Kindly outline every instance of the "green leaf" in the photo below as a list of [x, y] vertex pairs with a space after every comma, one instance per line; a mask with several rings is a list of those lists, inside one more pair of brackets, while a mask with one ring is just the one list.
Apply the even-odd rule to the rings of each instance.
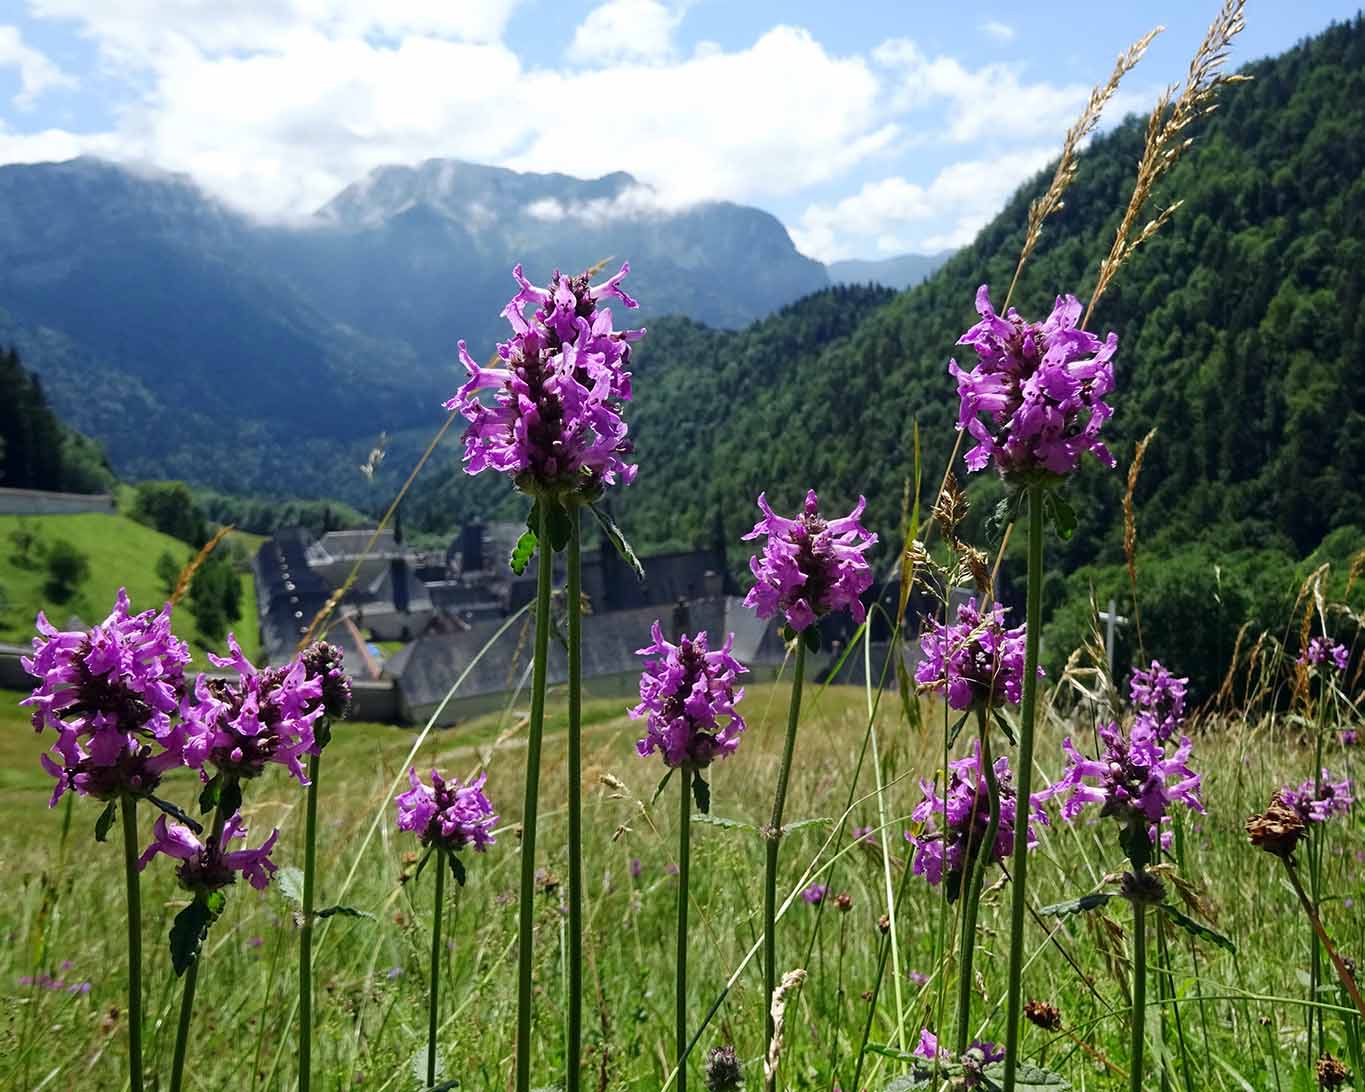
[[809, 652], [818, 654], [821, 649], [821, 639], [818, 627], [814, 623], [801, 632], [801, 638], [805, 646]]
[[224, 816], [231, 816], [240, 810], [242, 798], [241, 785], [236, 777], [226, 777], [219, 794], [218, 806]]
[[1175, 924], [1197, 938], [1211, 942], [1235, 954], [1236, 947], [1233, 941], [1209, 927], [1190, 917], [1171, 904], [1161, 904], [1158, 908]]
[[283, 896], [297, 907], [302, 907], [304, 874], [300, 869], [294, 866], [289, 866], [279, 870], [276, 879], [278, 888]]
[[934, 1078], [928, 1073], [916, 1073], [899, 1076], [883, 1087], [882, 1092], [915, 1092], [919, 1090], [930, 1088]]
[[222, 913], [226, 905], [226, 895], [224, 890], [218, 889], [209, 892], [202, 897], [211, 915], [215, 919]]
[[651, 799], [651, 806], [658, 800], [674, 773], [674, 769], [670, 767], [664, 776], [659, 782]]
[[784, 836], [789, 835], [805, 828], [817, 825], [829, 825], [833, 823], [832, 817], [815, 817], [794, 821], [783, 826], [783, 832]]
[[335, 916], [340, 916], [370, 920], [378, 920], [373, 913], [353, 907], [342, 905], [334, 905], [316, 911], [315, 915], [319, 920]]
[[1091, 893], [1077, 898], [1045, 906], [1039, 910], [1039, 915], [1052, 915], [1063, 916], [1092, 911], [1104, 907], [1113, 896], [1111, 893]]
[[559, 503], [551, 503], [547, 511], [548, 517], [548, 535], [551, 548], [556, 552], [564, 550], [568, 545], [573, 529], [573, 524], [569, 515]]
[[759, 829], [756, 825], [746, 822], [729, 818], [721, 817], [707, 813], [692, 816], [694, 822], [701, 823], [723, 829], [738, 829], [758, 833]]
[[697, 811], [703, 815], [709, 814], [710, 808], [710, 787], [699, 771], [693, 771], [691, 789]]
[[785, 624], [782, 628], [781, 633], [784, 642], [789, 644], [797, 639], [798, 635], [790, 624]]
[[645, 579], [645, 572], [642, 564], [618, 526], [607, 513], [600, 510], [594, 505], [588, 506], [603, 532], [620, 557], [630, 566], [638, 581], [643, 583]]
[[434, 852], [433, 848], [429, 847], [424, 855], [420, 859], [411, 879], [415, 882], [419, 878], [427, 863]]
[[212, 813], [217, 805], [222, 784], [223, 778], [222, 774], [215, 774], [203, 787], [199, 796], [199, 804], [201, 813], [206, 815]]
[[108, 834], [117, 815], [117, 801], [112, 800], [107, 803], [105, 808], [97, 820], [95, 827], [95, 840], [102, 843], [107, 841]]
[[534, 557], [538, 542], [536, 534], [528, 530], [519, 537], [511, 554], [509, 560], [510, 567], [515, 574], [520, 576], [524, 573], [530, 561]]
[[948, 744], [950, 748], [955, 745], [957, 738], [962, 728], [970, 715], [970, 711], [964, 712], [960, 718], [950, 728]]
[[198, 957], [200, 947], [209, 927], [216, 916], [203, 898], [197, 897], [177, 915], [170, 932], [170, 950], [174, 971], [177, 977], [181, 976]]
[[466, 880], [466, 872], [464, 864], [456, 854], [452, 853], [446, 853], [452, 874], [457, 884], [461, 887], [465, 886]]
[[159, 809], [190, 829], [194, 834], [199, 835], [203, 833], [203, 828], [201, 824], [192, 818], [178, 806], [170, 802], [150, 794], [145, 798]]
[[1136, 871], [1144, 870], [1152, 861], [1151, 843], [1148, 831], [1148, 822], [1144, 816], [1137, 819], [1130, 819], [1121, 826], [1119, 838], [1121, 847]]
[[332, 741], [330, 717], [324, 716], [314, 723], [314, 739], [319, 753]]
[[1049, 492], [1046, 496], [1044, 503], [1044, 510], [1046, 515], [1050, 516], [1053, 528], [1059, 537], [1064, 541], [1069, 541], [1074, 533], [1077, 525], [1076, 513], [1070, 503], [1057, 492]]
[[[1070, 1083], [1057, 1074], [1026, 1063], [1020, 1063], [1016, 1069], [1015, 1092], [1070, 1092], [1071, 1087]], [[996, 1062], [984, 1067], [982, 1074], [984, 1086], [994, 1092], [999, 1092], [1003, 1087], [1005, 1066], [1003, 1062]]]

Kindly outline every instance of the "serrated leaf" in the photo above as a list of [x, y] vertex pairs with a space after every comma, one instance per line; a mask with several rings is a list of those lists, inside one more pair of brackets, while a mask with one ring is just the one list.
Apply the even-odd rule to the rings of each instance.
[[526, 526], [529, 531], [538, 534], [540, 522], [540, 501], [536, 500], [529, 511], [526, 522]]
[[700, 771], [694, 771], [692, 780], [691, 789], [697, 811], [703, 815], [709, 814], [710, 808], [710, 790], [709, 785], [702, 776]]
[[746, 822], [705, 813], [693, 816], [693, 821], [699, 823], [723, 829], [740, 829], [756, 833], [760, 830], [756, 825]]
[[213, 919], [222, 913], [226, 905], [226, 893], [220, 889], [209, 892], [201, 897]]
[[353, 907], [342, 905], [333, 905], [317, 911], [315, 915], [319, 920], [335, 916], [340, 916], [370, 920], [377, 920], [373, 913]]
[[192, 818], [184, 811], [176, 805], [154, 795], [149, 795], [145, 798], [160, 810], [191, 830], [194, 834], [199, 835], [203, 833], [203, 828], [201, 824]]
[[528, 530], [519, 537], [509, 558], [509, 563], [512, 570], [518, 576], [523, 575], [535, 554], [538, 542], [536, 534]]
[[557, 552], [562, 551], [567, 547], [573, 531], [573, 524], [569, 515], [561, 505], [556, 503], [551, 503], [547, 509], [548, 521], [547, 531], [551, 548]]
[[813, 624], [801, 632], [801, 638], [803, 643], [809, 652], [819, 654], [821, 647], [821, 637], [817, 626]]
[[783, 826], [783, 832], [784, 836], [789, 835], [807, 827], [818, 825], [827, 825], [832, 824], [833, 820], [829, 817], [814, 817], [794, 821]]
[[240, 810], [242, 798], [241, 783], [234, 777], [226, 777], [219, 794], [218, 806], [224, 816], [231, 816]]
[[456, 854], [452, 853], [446, 853], [452, 874], [457, 884], [461, 887], [465, 886], [466, 880], [466, 872], [464, 864]]
[[608, 540], [621, 558], [630, 566], [638, 581], [643, 583], [645, 579], [645, 571], [633, 549], [618, 526], [607, 513], [602, 512], [593, 504], [589, 508]]
[[658, 800], [674, 773], [674, 769], [670, 767], [659, 782], [651, 799], [651, 807]]
[[217, 805], [223, 778], [221, 774], [215, 774], [203, 787], [199, 795], [199, 806], [202, 814], [211, 814]]
[[434, 852], [434, 849], [429, 847], [418, 863], [412, 878], [414, 882], [419, 878], [427, 863]]
[[1065, 916], [1092, 911], [1104, 907], [1114, 896], [1110, 893], [1101, 893], [1086, 894], [1077, 898], [1045, 906], [1039, 910], [1039, 915], [1048, 915]]
[[1077, 525], [1077, 518], [1074, 509], [1066, 499], [1056, 492], [1047, 493], [1044, 505], [1045, 514], [1050, 516], [1053, 528], [1059, 537], [1064, 541], [1069, 541], [1074, 533]]
[[197, 897], [176, 915], [169, 935], [172, 964], [177, 977], [182, 976], [191, 964], [197, 959], [202, 942], [215, 916], [203, 899]]
[[[1069, 1082], [1057, 1074], [1023, 1062], [1016, 1066], [1015, 1092], [1070, 1092], [1071, 1086]], [[1005, 1066], [1003, 1062], [995, 1062], [983, 1068], [982, 1077], [985, 1087], [995, 1092], [999, 1092], [1003, 1087]]]
[[107, 803], [105, 808], [96, 821], [94, 832], [95, 840], [102, 843], [107, 841], [108, 835], [117, 813], [117, 801], [112, 800]]
[[1159, 909], [1178, 926], [1196, 937], [1213, 943], [1235, 954], [1236, 947], [1233, 941], [1206, 925], [1190, 917], [1171, 904], [1160, 904]]
[[277, 886], [283, 896], [297, 907], [302, 907], [304, 874], [300, 869], [294, 866], [289, 866], [279, 870], [276, 877]]

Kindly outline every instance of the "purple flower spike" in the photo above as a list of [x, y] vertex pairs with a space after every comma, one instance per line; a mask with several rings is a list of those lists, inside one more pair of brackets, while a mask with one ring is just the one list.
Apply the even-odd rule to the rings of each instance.
[[142, 871], [154, 856], [161, 854], [180, 861], [176, 874], [181, 886], [192, 892], [205, 893], [220, 889], [235, 882], [237, 873], [241, 873], [257, 891], [266, 889], [278, 868], [269, 857], [278, 837], [278, 829], [274, 830], [262, 845], [255, 849], [226, 850], [229, 843], [246, 835], [245, 825], [239, 813], [235, 813], [225, 822], [221, 837], [216, 840], [211, 836], [204, 843], [185, 825], [168, 821], [165, 815], [159, 815], [154, 825], [154, 840], [138, 860], [138, 868]]
[[1153, 731], [1158, 741], [1164, 744], [1183, 724], [1188, 678], [1177, 678], [1157, 660], [1152, 660], [1150, 668], [1135, 670], [1130, 680], [1130, 699], [1136, 710], [1138, 721]]
[[978, 472], [994, 458], [998, 470], [1006, 477], [1030, 477], [1040, 473], [1063, 476], [1074, 471], [1087, 450], [1112, 469], [1116, 461], [1097, 436], [1113, 409], [1102, 399], [1114, 388], [1113, 358], [1117, 350], [1117, 336], [1111, 332], [1105, 341], [1077, 327], [1083, 309], [1074, 295], [1057, 296], [1052, 313], [1044, 323], [1026, 323], [1013, 307], [1002, 318], [993, 311], [987, 285], [980, 286], [975, 303], [982, 320], [963, 335], [957, 344], [973, 347], [980, 361], [970, 373], [950, 359], [949, 372], [957, 380], [960, 403], [958, 430], [966, 429], [978, 444], [965, 455], [968, 468]]
[[813, 883], [802, 891], [801, 896], [805, 902], [811, 905], [819, 905], [824, 901], [828, 893], [828, 886], [823, 884]]
[[1127, 735], [1115, 723], [1100, 727], [1098, 735], [1106, 750], [1102, 760], [1089, 760], [1076, 749], [1069, 736], [1062, 742], [1069, 766], [1050, 792], [1068, 794], [1060, 812], [1067, 821], [1074, 820], [1088, 803], [1102, 804], [1101, 816], [1114, 816], [1126, 821], [1141, 814], [1150, 824], [1158, 824], [1173, 802], [1180, 802], [1198, 813], [1205, 813], [1200, 798], [1200, 778], [1187, 764], [1193, 743], [1184, 735], [1170, 758], [1151, 727], [1138, 722]]
[[469, 846], [481, 852], [495, 841], [492, 830], [498, 818], [483, 790], [487, 774], [481, 774], [466, 786], [458, 778], [444, 779], [435, 769], [431, 771], [432, 786], [428, 786], [421, 781], [413, 767], [409, 769], [410, 790], [395, 797], [398, 829], [414, 833], [424, 845], [435, 845], [453, 853]]
[[735, 708], [745, 692], [734, 687], [736, 676], [749, 670], [731, 655], [734, 638], [730, 633], [719, 650], [710, 652], [708, 634], [701, 630], [692, 639], [683, 633], [676, 646], [664, 638], [657, 619], [651, 627], [652, 644], [636, 653], [648, 657], [639, 687], [641, 703], [628, 712], [632, 719], [647, 719], [646, 736], [636, 744], [642, 758], [659, 750], [667, 766], [700, 769], [735, 752], [746, 724]]
[[1348, 666], [1350, 653], [1346, 646], [1323, 636], [1315, 636], [1296, 662], [1311, 667], [1320, 667], [1329, 664], [1340, 672], [1344, 672]]
[[59, 632], [39, 612], [33, 657], [20, 660], [25, 670], [41, 682], [21, 704], [35, 707], [31, 722], [39, 733], [50, 726], [58, 736], [49, 753], [41, 757], [42, 766], [58, 780], [50, 803], [54, 804], [68, 788], [106, 801], [126, 792], [141, 796], [153, 791], [164, 772], [180, 764], [181, 728], [172, 722], [186, 690], [183, 669], [191, 657], [185, 644], [171, 634], [171, 608], [131, 615], [127, 590], [120, 589], [111, 615], [87, 632]]
[[[465, 342], [459, 342], [459, 356], [470, 377], [444, 408], [459, 411], [470, 423], [465, 433], [465, 471], [472, 475], [489, 468], [510, 475], [525, 493], [557, 495], [581, 493], [591, 497], [619, 479], [629, 485], [637, 469], [625, 462], [632, 449], [620, 411], [622, 403], [631, 399], [630, 344], [644, 336], [644, 329], [616, 331], [610, 311], [598, 305], [614, 298], [630, 309], [639, 305], [619, 287], [629, 270], [628, 263], [603, 285], [591, 286], [586, 275], [566, 278], [556, 271], [547, 289], [527, 282], [519, 264], [512, 273], [521, 288], [502, 313], [512, 327], [513, 337], [498, 345], [499, 367], [483, 368], [469, 355]], [[480, 398], [481, 391], [494, 391], [491, 405]]]
[[314, 723], [325, 714], [324, 679], [320, 674], [310, 678], [304, 660], [299, 657], [282, 667], [257, 670], [244, 656], [234, 636], [228, 635], [229, 657], [208, 656], [216, 666], [234, 668], [240, 676], [236, 683], [200, 675], [195, 686], [194, 699], [184, 715], [188, 737], [184, 749], [186, 763], [202, 771], [206, 764], [237, 779], [258, 776], [270, 761], [286, 766], [301, 785], [308, 782], [299, 758], [315, 750]]
[[[980, 766], [980, 743], [975, 741], [971, 754], [950, 764], [951, 774], [945, 796], [940, 796], [932, 782], [922, 779], [920, 785], [924, 798], [911, 814], [912, 820], [923, 825], [922, 834], [906, 833], [906, 839], [914, 846], [913, 873], [935, 886], [948, 877], [950, 898], [957, 898], [961, 880], [981, 852], [990, 816], [988, 787]], [[1000, 795], [1000, 819], [993, 847], [988, 848], [989, 862], [998, 864], [1012, 854], [1019, 809], [1007, 756], [996, 757], [993, 766]], [[1033, 794], [1027, 836], [1030, 849], [1038, 844], [1037, 825], [1050, 823], [1041, 805], [1045, 795]]]
[[958, 710], [1001, 706], [1004, 702], [1018, 704], [1021, 699], [1025, 656], [1025, 626], [1005, 629], [1006, 608], [997, 602], [984, 614], [978, 610], [976, 598], [958, 608], [958, 623], [948, 626], [930, 619], [930, 630], [921, 637], [921, 649], [924, 657], [916, 669], [916, 681], [936, 693], [946, 693], [949, 706]]
[[794, 631], [805, 631], [819, 616], [846, 608], [857, 622], [863, 622], [866, 612], [859, 597], [872, 585], [872, 573], [863, 553], [878, 540], [859, 523], [867, 501], [862, 496], [849, 516], [827, 521], [818, 514], [818, 495], [812, 490], [807, 493], [802, 514], [794, 520], [775, 515], [762, 493], [756, 502], [765, 516], [742, 540], [747, 541], [768, 536], [761, 557], [751, 558], [750, 568], [757, 581], [743, 603], [754, 610], [760, 619], [766, 619], [781, 611]]
[[325, 718], [331, 720], [340, 719], [346, 716], [349, 711], [352, 699], [352, 682], [344, 667], [344, 651], [337, 646], [325, 641], [320, 641], [312, 644], [299, 655], [304, 667], [305, 679], [309, 681], [317, 680], [320, 684], [320, 700]]
[[1334, 816], [1349, 814], [1353, 800], [1353, 784], [1347, 777], [1333, 783], [1328, 770], [1324, 768], [1321, 772], [1322, 789], [1320, 793], [1313, 779], [1306, 780], [1297, 789], [1287, 786], [1281, 788], [1278, 794], [1283, 803], [1297, 812], [1305, 823], [1324, 823]]

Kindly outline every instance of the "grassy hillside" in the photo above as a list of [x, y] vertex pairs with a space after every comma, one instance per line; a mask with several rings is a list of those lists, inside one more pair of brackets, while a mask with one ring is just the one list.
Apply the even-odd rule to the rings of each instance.
[[[0, 641], [25, 644], [33, 634], [33, 618], [40, 608], [59, 629], [74, 615], [90, 626], [108, 614], [119, 586], [127, 587], [135, 611], [161, 605], [167, 595], [155, 569], [158, 558], [168, 552], [184, 565], [195, 553], [184, 543], [121, 515], [87, 514], [24, 517], [0, 515]], [[49, 578], [43, 561], [47, 549], [64, 540], [89, 557], [89, 574], [67, 602], [56, 602], [45, 587]], [[254, 584], [249, 573], [243, 573], [242, 619], [232, 626], [248, 657], [254, 658], [259, 649]], [[189, 610], [178, 610], [175, 616], [175, 632], [192, 646], [197, 665], [205, 665], [204, 643]], [[12, 535], [27, 530], [36, 536], [31, 567], [21, 562]], [[259, 536], [240, 535], [244, 547], [252, 551], [260, 542]]]

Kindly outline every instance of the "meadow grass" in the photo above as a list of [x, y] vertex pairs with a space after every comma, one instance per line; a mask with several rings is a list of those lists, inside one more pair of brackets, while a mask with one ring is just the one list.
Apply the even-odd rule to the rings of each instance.
[[[1193, 761], [1204, 776], [1207, 816], [1183, 817], [1181, 875], [1208, 905], [1200, 914], [1237, 943], [1237, 954], [1169, 932], [1149, 990], [1149, 1035], [1163, 1043], [1171, 1087], [1189, 1089], [1312, 1089], [1312, 1052], [1305, 1047], [1308, 930], [1274, 860], [1248, 846], [1243, 819], [1261, 808], [1276, 785], [1308, 776], [1312, 752], [1295, 741], [1290, 722], [1204, 724]], [[17, 703], [22, 695], [0, 691], [0, 867], [10, 877], [0, 913], [0, 1088], [120, 1089], [127, 1085], [122, 1017], [126, 977], [120, 863], [115, 837], [99, 846], [91, 839], [98, 806], [73, 800], [68, 830], [65, 803], [47, 810], [50, 781], [36, 764], [39, 745]], [[388, 794], [415, 736], [392, 726], [340, 723], [329, 751], [319, 833], [319, 906], [344, 903], [375, 915], [374, 920], [334, 917], [319, 926], [313, 1087], [416, 1090], [425, 1043], [432, 877], [406, 878], [418, 846], [395, 832]], [[585, 891], [585, 1086], [601, 1090], [660, 1088], [672, 1066], [675, 785], [651, 808], [659, 765], [638, 758], [622, 698], [584, 695]], [[502, 816], [498, 844], [484, 856], [466, 854], [469, 883], [448, 893], [440, 1012], [442, 1072], [466, 1090], [509, 1086], [516, 1028], [517, 823], [524, 761], [524, 709], [429, 734], [416, 762], [463, 775], [487, 764], [491, 798]], [[778, 903], [815, 879], [853, 896], [846, 916], [826, 904], [823, 913], [796, 897], [779, 924], [779, 968], [805, 967], [810, 976], [788, 1018], [783, 1087], [825, 1090], [849, 1078], [867, 1012], [880, 943], [878, 917], [888, 911], [881, 849], [851, 843], [846, 833], [832, 871], [816, 873], [834, 857], [831, 824], [801, 826], [785, 840]], [[212, 1091], [294, 1088], [297, 938], [291, 906], [277, 886], [260, 894], [239, 883], [208, 938], [187, 1087]], [[1121, 1087], [1127, 1057], [1127, 916], [1118, 910], [1028, 925], [1025, 995], [1059, 1005], [1067, 1030], [1060, 1036], [1025, 1027], [1024, 1056], [1063, 1073], [1078, 1090]], [[764, 847], [756, 829], [698, 823], [693, 832], [690, 994], [694, 1028], [760, 938]], [[895, 912], [898, 967], [887, 964], [861, 1087], [880, 1089], [909, 1067], [891, 1055], [916, 1041], [921, 1025], [951, 1030], [953, 974], [939, 975], [941, 938], [955, 934], [938, 891], [910, 876]], [[536, 1083], [551, 1087], [563, 1068], [565, 712], [562, 692], [551, 692], [544, 751], [533, 1048]], [[839, 818], [849, 794], [867, 723], [866, 694], [847, 686], [807, 695], [787, 820]], [[752, 725], [739, 752], [713, 769], [714, 814], [754, 826], [763, 823], [781, 749], [787, 687], [782, 682], [751, 687], [744, 708]], [[921, 707], [931, 729], [913, 734], [892, 701], [881, 703], [877, 727], [894, 887], [907, 860], [903, 831], [919, 798], [918, 780], [942, 766], [943, 708], [930, 700]], [[146, 1054], [164, 1088], [179, 992], [165, 950], [169, 922], [186, 900], [163, 861], [144, 873]], [[1030, 894], [1036, 906], [1095, 890], [1124, 863], [1111, 823], [1054, 824], [1034, 858]], [[1360, 810], [1328, 828], [1324, 919], [1345, 955], [1365, 952], [1365, 919], [1352, 901], [1364, 896], [1365, 824]], [[986, 1038], [1002, 1038], [1008, 886], [991, 870], [981, 908], [976, 1011]], [[754, 957], [700, 1039], [691, 1072], [711, 1045], [734, 1043], [752, 1086], [761, 1085], [760, 966]], [[303, 794], [281, 769], [246, 786], [244, 808], [253, 842], [274, 824], [283, 829], [277, 862], [299, 864]], [[873, 769], [865, 767], [844, 827], [879, 825]], [[1039, 725], [1039, 780], [1058, 776], [1062, 724]], [[50, 974], [89, 993], [70, 993], [19, 984], [22, 976]], [[198, 790], [188, 773], [166, 784], [164, 795], [188, 806]], [[1329, 1047], [1344, 1055], [1342, 1012], [1326, 1010]], [[1163, 1047], [1154, 1042], [1150, 1064], [1154, 1088]], [[1334, 981], [1321, 995], [1325, 1004], [1341, 1006]], [[142, 809], [141, 841], [150, 840], [151, 817]], [[1083, 719], [1068, 729], [1089, 739]]]

